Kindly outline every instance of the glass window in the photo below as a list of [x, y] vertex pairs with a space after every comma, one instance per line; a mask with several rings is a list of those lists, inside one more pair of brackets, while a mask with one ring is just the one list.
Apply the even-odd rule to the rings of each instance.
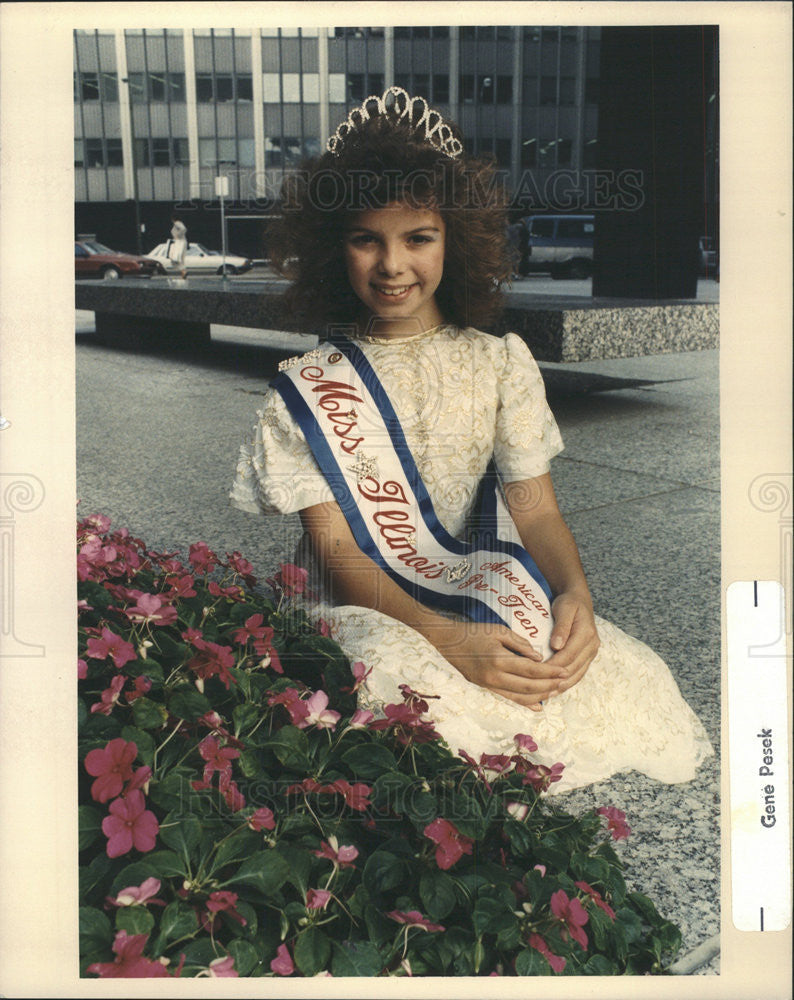
[[104, 167], [104, 156], [102, 139], [85, 139], [85, 165], [88, 167]]
[[428, 26], [420, 26], [412, 28], [412, 33], [414, 38], [429, 38], [431, 34], [431, 28]]
[[238, 143], [238, 161], [240, 166], [247, 167], [253, 167], [255, 164], [255, 148], [253, 139], [240, 139]]
[[596, 139], [590, 139], [585, 143], [583, 151], [583, 167], [587, 169], [592, 169], [598, 167], [597, 158], [597, 152], [598, 148]]
[[149, 73], [149, 84], [150, 100], [156, 102], [165, 102], [167, 98], [167, 92], [165, 75], [161, 74]]
[[173, 141], [173, 164], [185, 164], [189, 163], [189, 146], [187, 138], [175, 138]]
[[542, 30], [542, 38], [543, 42], [554, 43], [558, 41], [559, 35], [559, 29], [552, 27], [544, 27]]
[[521, 166], [525, 168], [531, 168], [536, 166], [537, 143], [535, 139], [531, 138], [523, 141], [521, 145]]
[[471, 74], [463, 74], [460, 78], [459, 88], [460, 90], [460, 99], [468, 103], [473, 102], [474, 98], [474, 76]]
[[541, 105], [552, 105], [557, 103], [557, 94], [556, 77], [552, 76], [541, 76], [540, 101]]
[[592, 77], [586, 77], [585, 82], [584, 99], [586, 104], [597, 104], [599, 100], [599, 79]]
[[589, 228], [589, 233], [583, 220], [579, 219], [575, 219], [563, 218], [558, 221], [557, 228], [557, 236], [560, 238], [575, 239], [583, 237], [587, 232], [587, 235], [592, 235], [592, 227]]
[[118, 80], [116, 72], [101, 72], [100, 78], [102, 97], [103, 101], [115, 103], [118, 102]]
[[74, 140], [74, 167], [82, 167], [84, 164], [84, 149], [83, 140]]
[[500, 104], [510, 104], [513, 100], [513, 80], [511, 76], [497, 76], [496, 102]]
[[148, 167], [150, 163], [149, 139], [136, 139], [134, 142], [134, 163], [136, 167]]
[[568, 139], [558, 139], [557, 146], [557, 166], [568, 166], [571, 164], [572, 154], [572, 140]]
[[214, 168], [217, 164], [217, 153], [214, 139], [199, 139], [199, 161], [201, 166]]
[[415, 95], [422, 96], [426, 98], [430, 98], [430, 76], [426, 73], [416, 73], [414, 76], [413, 90]]
[[122, 144], [120, 139], [106, 139], [107, 155], [107, 166], [123, 166]]
[[236, 82], [237, 88], [237, 99], [241, 101], [245, 101], [249, 102], [253, 100], [252, 76], [249, 74], [242, 74], [237, 76]]
[[344, 74], [338, 73], [333, 73], [329, 75], [329, 101], [332, 103], [344, 103], [346, 99], [346, 79]]
[[497, 138], [495, 142], [495, 150], [498, 167], [510, 168], [511, 164], [512, 150], [512, 144], [510, 138]]
[[576, 81], [574, 77], [560, 77], [560, 88], [559, 103], [562, 105], [573, 105], [575, 102], [575, 89]]
[[267, 137], [265, 140], [265, 161], [266, 167], [279, 167], [283, 165], [282, 160], [281, 141], [280, 137]]
[[263, 99], [265, 103], [280, 103], [281, 99], [280, 82], [280, 75], [277, 73], [263, 73]]
[[215, 76], [215, 98], [217, 102], [229, 102], [234, 99], [233, 76], [224, 74]]
[[433, 74], [433, 86], [432, 101], [439, 103], [445, 103], [449, 102], [449, 74]]
[[525, 42], [529, 42], [535, 44], [539, 43], [541, 35], [540, 28], [537, 26], [532, 26], [528, 27], [525, 27], [523, 33]]
[[300, 103], [300, 75], [297, 73], [284, 73], [282, 77], [283, 95], [283, 99], [284, 103]]
[[146, 82], [145, 77], [143, 73], [129, 73], [128, 80], [130, 100], [134, 103], [145, 103], [147, 99]]
[[196, 96], [198, 102], [209, 103], [213, 102], [213, 82], [211, 74], [196, 74]]
[[186, 98], [185, 91], [185, 78], [184, 73], [168, 73], [167, 78], [168, 93], [167, 100], [174, 102], [185, 102]]
[[477, 29], [473, 26], [461, 26], [460, 28], [459, 35], [461, 39], [470, 40], [474, 40], [476, 37]]
[[496, 31], [497, 38], [501, 40], [511, 40], [513, 36], [512, 27], [507, 25], [500, 25], [502, 26], [497, 26]]
[[170, 140], [166, 138], [154, 138], [152, 141], [152, 162], [155, 167], [165, 167], [170, 166]]
[[303, 76], [303, 100], [307, 103], [315, 103], [319, 102], [319, 74], [313, 73], [305, 73]]
[[411, 89], [411, 77], [409, 73], [396, 73], [394, 79], [395, 85], [402, 88], [410, 93]]
[[100, 96], [99, 85], [99, 78], [97, 73], [81, 73], [81, 95], [83, 101], [99, 100]]
[[218, 140], [218, 162], [221, 164], [237, 164], [237, 152], [235, 139], [231, 138], [222, 138]]
[[433, 38], [443, 39], [449, 37], [449, 26], [433, 26], [431, 29], [431, 33]]
[[348, 74], [348, 99], [355, 101], [363, 101], [366, 95], [364, 91], [364, 74], [354, 73], [356, 74]]
[[551, 168], [555, 166], [555, 150], [556, 140], [541, 140], [539, 145], [538, 154], [538, 166], [541, 168]]
[[375, 73], [370, 73], [368, 78], [369, 80], [368, 92], [367, 97], [370, 94], [381, 95], [385, 88], [383, 74]]
[[554, 234], [554, 219], [536, 218], [530, 223], [529, 232], [531, 236], [543, 238], [552, 238]]
[[495, 90], [495, 81], [493, 76], [480, 76], [478, 79], [478, 95], [480, 103], [488, 104], [494, 102]]

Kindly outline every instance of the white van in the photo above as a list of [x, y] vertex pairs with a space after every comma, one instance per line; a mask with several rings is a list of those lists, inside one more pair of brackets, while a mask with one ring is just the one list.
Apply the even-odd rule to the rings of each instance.
[[529, 215], [520, 220], [526, 230], [526, 250], [519, 267], [519, 273], [525, 274], [536, 271], [548, 271], [553, 278], [585, 278], [592, 275], [593, 265], [594, 215]]

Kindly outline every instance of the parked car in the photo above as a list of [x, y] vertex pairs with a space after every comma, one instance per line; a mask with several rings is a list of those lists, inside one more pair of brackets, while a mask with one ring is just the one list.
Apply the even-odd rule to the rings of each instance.
[[[185, 259], [185, 267], [188, 272], [208, 274], [223, 274], [223, 258], [221, 252], [209, 249], [199, 243], [188, 243]], [[225, 269], [227, 274], [239, 274], [247, 271], [254, 265], [251, 259], [227, 253], [225, 259]], [[147, 256], [156, 261], [168, 271], [173, 269], [176, 265], [169, 259], [169, 252], [174, 240], [169, 240], [154, 248]]]
[[519, 273], [526, 274], [533, 271], [548, 271], [553, 278], [584, 278], [592, 275], [593, 265], [594, 215], [529, 215], [520, 220], [526, 230], [526, 249], [519, 264]]
[[717, 279], [719, 275], [718, 257], [717, 253], [715, 240], [709, 237], [703, 236], [699, 238], [699, 272], [701, 276], [711, 278]]
[[163, 265], [147, 256], [142, 256], [124, 253], [113, 250], [93, 239], [75, 240], [75, 278], [91, 278], [96, 277], [108, 280], [118, 279], [124, 276], [150, 276], [164, 273]]

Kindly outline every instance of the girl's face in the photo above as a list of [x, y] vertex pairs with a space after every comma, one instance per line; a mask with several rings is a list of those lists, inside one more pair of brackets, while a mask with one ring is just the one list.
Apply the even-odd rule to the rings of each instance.
[[426, 208], [412, 208], [400, 202], [382, 208], [365, 211], [354, 217], [344, 239], [344, 255], [350, 284], [366, 310], [367, 318], [379, 317], [375, 330], [379, 335], [399, 337], [422, 332], [444, 322], [435, 295], [443, 274], [445, 246], [445, 222], [437, 211]]

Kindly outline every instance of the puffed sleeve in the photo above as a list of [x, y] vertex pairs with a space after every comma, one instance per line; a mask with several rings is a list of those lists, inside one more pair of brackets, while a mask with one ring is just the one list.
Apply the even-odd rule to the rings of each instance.
[[555, 419], [547, 403], [544, 383], [539, 369], [526, 344], [517, 334], [509, 333], [502, 339], [503, 363], [499, 381], [499, 408], [497, 416], [494, 457], [503, 481], [510, 482], [536, 477], [549, 471], [551, 459], [563, 449], [563, 442]]
[[333, 500], [333, 494], [318, 466], [300, 427], [290, 414], [280, 394], [273, 387], [266, 391], [263, 408], [257, 412], [258, 419], [246, 441], [241, 446], [235, 477], [229, 496], [233, 506], [252, 513], [281, 514], [292, 513], [313, 505]]

